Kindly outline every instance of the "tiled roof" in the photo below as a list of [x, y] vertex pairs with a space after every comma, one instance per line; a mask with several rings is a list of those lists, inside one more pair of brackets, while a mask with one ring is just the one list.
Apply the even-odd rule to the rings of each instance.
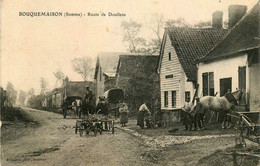
[[260, 35], [259, 28], [260, 30], [259, 23], [260, 17], [259, 8], [259, 1], [234, 27], [233, 27], [223, 40], [219, 42], [217, 46], [210, 51], [205, 57], [201, 58], [198, 62], [208, 61], [220, 58], [224, 58], [245, 51], [258, 48], [260, 47]]
[[[171, 43], [175, 50], [177, 54], [179, 60], [189, 81], [196, 81], [197, 79], [197, 69], [193, 61], [207, 54], [224, 36], [227, 32], [227, 30], [219, 28], [206, 28], [208, 29], [202, 28], [188, 28], [172, 27], [170, 28], [166, 28], [166, 33], [164, 34], [169, 35], [169, 36]], [[161, 51], [161, 55], [162, 57], [162, 53]], [[162, 49], [164, 49], [163, 46]]]
[[156, 67], [158, 60], [159, 56], [157, 55], [139, 55], [135, 54], [137, 55], [121, 55], [120, 58], [117, 69], [117, 75], [118, 75], [122, 77], [141, 78], [146, 78], [150, 77], [152, 73], [156, 73]]

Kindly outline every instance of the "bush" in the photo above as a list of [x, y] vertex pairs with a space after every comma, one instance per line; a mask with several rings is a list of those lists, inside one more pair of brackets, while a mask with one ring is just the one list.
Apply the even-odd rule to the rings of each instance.
[[26, 118], [24, 114], [23, 114], [21, 109], [20, 108], [12, 107], [6, 107], [2, 109], [1, 112], [1, 120], [4, 121], [10, 121], [21, 120], [25, 120]]

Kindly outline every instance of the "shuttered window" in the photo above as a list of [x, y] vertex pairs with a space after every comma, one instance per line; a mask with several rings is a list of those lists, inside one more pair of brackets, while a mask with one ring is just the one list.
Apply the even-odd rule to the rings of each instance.
[[238, 71], [239, 77], [239, 89], [243, 92], [245, 93], [246, 89], [246, 66], [241, 66], [243, 67], [239, 67]]
[[202, 76], [202, 82], [203, 96], [208, 96], [206, 95], [214, 96], [214, 73], [212, 72], [206, 72], [208, 73], [203, 73]]
[[164, 106], [167, 107], [168, 107], [168, 91], [165, 91], [164, 94]]
[[172, 91], [172, 107], [174, 107], [175, 109], [176, 105], [176, 91]]

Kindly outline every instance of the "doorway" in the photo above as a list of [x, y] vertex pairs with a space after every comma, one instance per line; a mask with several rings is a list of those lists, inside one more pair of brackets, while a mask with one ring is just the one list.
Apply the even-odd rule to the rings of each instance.
[[231, 93], [232, 91], [232, 77], [229, 78], [226, 78], [220, 79], [220, 96], [224, 96], [228, 91], [229, 89]]

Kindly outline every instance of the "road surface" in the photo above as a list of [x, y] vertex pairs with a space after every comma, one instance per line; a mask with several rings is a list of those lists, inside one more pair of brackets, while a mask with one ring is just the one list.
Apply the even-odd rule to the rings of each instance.
[[26, 116], [30, 117], [34, 122], [10, 124], [7, 130], [3, 130], [2, 134], [3, 136], [1, 150], [2, 151], [1, 162], [3, 166], [10, 165], [42, 165], [63, 166], [108, 165], [153, 165], [154, 163], [145, 159], [142, 159], [142, 155], [146, 152], [147, 149], [138, 138], [132, 136], [118, 129], [116, 129], [115, 135], [110, 132], [105, 132], [101, 135], [94, 136], [93, 132], [88, 135], [79, 136], [79, 134], [75, 134], [74, 126], [77, 119], [69, 117], [67, 119], [63, 119], [62, 115], [44, 111], [26, 108], [22, 108], [25, 112]]

